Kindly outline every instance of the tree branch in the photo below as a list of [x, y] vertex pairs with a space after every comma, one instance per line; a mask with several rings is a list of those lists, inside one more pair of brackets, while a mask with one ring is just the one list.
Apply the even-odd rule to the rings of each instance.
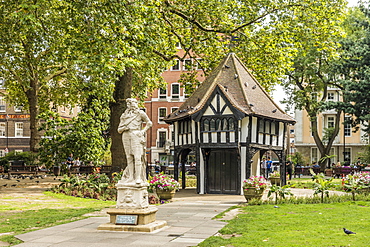
[[201, 30], [206, 32], [225, 33], [233, 33], [245, 27], [253, 24], [273, 13], [286, 8], [303, 6], [302, 5], [296, 4], [292, 4], [286, 5], [280, 8], [275, 8], [270, 11], [268, 11], [251, 21], [243, 24], [233, 29], [229, 30], [225, 29], [221, 29], [207, 28], [205, 27], [200, 23], [196, 20], [190, 17], [179, 10], [174, 9], [169, 2], [170, 1], [165, 1], [166, 6], [171, 8], [169, 11], [174, 14], [195, 25]]
[[44, 81], [47, 82], [56, 77], [63, 74], [67, 71], [67, 68], [63, 68], [59, 70], [54, 73], [49, 75], [44, 78]]

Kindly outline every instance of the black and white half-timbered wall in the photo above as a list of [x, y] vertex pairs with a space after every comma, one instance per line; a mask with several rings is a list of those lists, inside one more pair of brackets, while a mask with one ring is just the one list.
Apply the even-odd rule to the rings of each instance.
[[[242, 194], [242, 182], [250, 176], [260, 174], [260, 159], [268, 151], [274, 151], [279, 158], [281, 163], [282, 174], [285, 174], [285, 158], [286, 136], [288, 132], [288, 125], [295, 123], [294, 119], [279, 108], [236, 56], [230, 53], [200, 86], [176, 112], [172, 113], [165, 118], [166, 123], [173, 124], [175, 157], [174, 156], [175, 178], [178, 178], [178, 166], [187, 162], [187, 155], [192, 151], [196, 154], [197, 172], [197, 192], [202, 194], [207, 193], [232, 194]], [[185, 175], [183, 171], [183, 186], [185, 186]], [[285, 176], [282, 176], [283, 182], [285, 182]]]

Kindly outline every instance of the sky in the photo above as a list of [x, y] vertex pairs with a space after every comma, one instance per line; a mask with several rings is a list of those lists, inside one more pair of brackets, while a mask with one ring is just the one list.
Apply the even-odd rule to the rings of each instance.
[[[285, 105], [280, 103], [286, 96], [281, 86], [277, 85], [279, 86], [276, 86], [274, 92], [272, 93], [272, 97], [274, 101], [278, 104], [281, 109], [285, 111]], [[358, 0], [347, 0], [348, 2], [348, 6], [352, 7], [357, 5]], [[293, 112], [289, 112], [290, 115], [293, 115]]]

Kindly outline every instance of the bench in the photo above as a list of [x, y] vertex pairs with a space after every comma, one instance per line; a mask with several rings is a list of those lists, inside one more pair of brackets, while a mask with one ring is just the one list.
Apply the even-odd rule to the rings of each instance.
[[310, 169], [312, 169], [315, 174], [319, 174], [320, 172], [320, 168], [318, 167], [295, 167], [294, 170], [294, 177], [298, 176], [299, 179], [301, 175], [302, 176], [312, 176], [311, 172], [310, 174]]
[[345, 167], [334, 167], [333, 170], [333, 177], [340, 178], [344, 177], [350, 174], [354, 174], [354, 173], [359, 171], [359, 168]]
[[83, 174], [87, 175], [93, 173], [95, 167], [94, 166], [90, 166], [83, 165], [79, 166], [71, 166], [68, 172], [70, 174]]
[[10, 165], [8, 170], [8, 174], [9, 178], [10, 179], [12, 175], [31, 175], [36, 176], [38, 173], [38, 167], [35, 165], [26, 165], [24, 161], [10, 161]]

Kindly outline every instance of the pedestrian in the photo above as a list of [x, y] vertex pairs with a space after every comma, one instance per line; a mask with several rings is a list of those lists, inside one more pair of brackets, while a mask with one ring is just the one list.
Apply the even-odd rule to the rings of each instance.
[[261, 162], [261, 172], [263, 177], [267, 178], [267, 169], [266, 162], [266, 158], [264, 157]]
[[71, 167], [72, 167], [74, 163], [73, 155], [71, 152], [70, 154], [67, 158], [66, 162], [67, 166], [67, 168], [69, 171]]
[[272, 163], [271, 158], [268, 158], [266, 162], [267, 172], [267, 177], [268, 179], [269, 175], [272, 171]]
[[292, 178], [293, 168], [293, 164], [291, 160], [289, 158], [288, 161], [286, 163], [286, 170], [288, 175], [288, 179], [291, 180]]

